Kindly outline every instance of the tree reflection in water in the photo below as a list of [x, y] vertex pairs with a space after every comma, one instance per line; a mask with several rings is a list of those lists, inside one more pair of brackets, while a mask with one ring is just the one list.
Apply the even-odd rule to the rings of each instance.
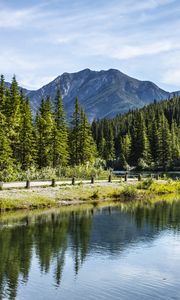
[[[69, 248], [71, 251], [74, 264], [74, 272], [77, 274], [87, 255], [93, 251], [94, 245], [98, 243], [100, 247], [106, 240], [110, 251], [118, 253], [128, 247], [130, 241], [133, 239], [138, 242], [139, 238], [145, 236], [149, 232], [151, 237], [155, 237], [158, 232], [169, 227], [175, 231], [180, 229], [180, 223], [179, 219], [180, 213], [180, 202], [176, 201], [170, 203], [166, 202], [154, 204], [149, 203], [145, 205], [139, 203], [116, 205], [109, 208], [102, 208], [103, 212], [97, 207], [60, 209], [55, 211], [33, 213], [29, 215], [25, 214], [19, 217], [9, 217], [5, 215], [1, 215], [0, 222], [0, 299], [8, 298], [12, 300], [16, 298], [19, 281], [27, 283], [32, 259], [34, 253], [38, 258], [40, 270], [42, 272], [48, 273], [51, 265], [55, 266], [54, 271], [54, 279], [57, 286], [61, 285], [61, 280], [65, 263], [65, 256]], [[110, 216], [102, 222], [103, 228], [98, 225], [99, 216]], [[120, 235], [118, 228], [123, 228]]]

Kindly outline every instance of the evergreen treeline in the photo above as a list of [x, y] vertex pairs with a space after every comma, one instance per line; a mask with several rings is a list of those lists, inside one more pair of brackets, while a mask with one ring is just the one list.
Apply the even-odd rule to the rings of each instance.
[[75, 100], [75, 105], [74, 112], [70, 126], [67, 125], [60, 91], [58, 91], [53, 106], [50, 97], [43, 99], [34, 121], [28, 98], [25, 97], [22, 90], [19, 93], [18, 84], [14, 76], [9, 90], [6, 86], [3, 75], [1, 75], [0, 84], [0, 171], [5, 177], [6, 172], [11, 172], [15, 167], [24, 170], [28, 170], [31, 166], [35, 166], [40, 169], [46, 167], [55, 167], [71, 165], [73, 166], [93, 161], [97, 154], [96, 147], [88, 121], [85, 113], [79, 105], [78, 99]]
[[180, 97], [175, 96], [170, 100], [166, 100], [159, 102], [154, 101], [154, 103], [143, 108], [130, 111], [124, 115], [119, 115], [113, 119], [106, 119], [94, 121], [92, 124], [92, 128], [93, 136], [96, 142], [98, 151], [101, 157], [107, 161], [109, 161], [109, 165], [114, 167], [128, 169], [131, 165], [142, 169], [145, 168], [161, 168], [166, 169], [169, 167], [180, 166]]
[[52, 105], [51, 97], [42, 100], [41, 104], [35, 118], [33, 118], [31, 109], [28, 98], [24, 96], [23, 91], [19, 91], [18, 84], [14, 76], [10, 88], [6, 87], [3, 74], [0, 79], [0, 176], [2, 180], [6, 178], [6, 174], [12, 173], [14, 169], [26, 171], [33, 166], [39, 169], [50, 167], [55, 168], [67, 166], [76, 166], [85, 164], [89, 162], [93, 162], [97, 156], [105, 161], [107, 165], [118, 169], [122, 168], [127, 169], [132, 166], [143, 169], [148, 168], [161, 168], [165, 169], [180, 166], [180, 97], [173, 97], [173, 99], [151, 104], [144, 108], [131, 111], [123, 115], [119, 115], [113, 119], [94, 120], [90, 127], [85, 113], [80, 106], [77, 97], [75, 100], [74, 112], [72, 116], [71, 123], [67, 124], [60, 91], [57, 91], [56, 98]]

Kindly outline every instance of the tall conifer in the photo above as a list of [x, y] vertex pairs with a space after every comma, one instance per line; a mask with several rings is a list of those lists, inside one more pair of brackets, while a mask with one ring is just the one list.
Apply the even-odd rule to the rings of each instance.
[[94, 159], [97, 153], [96, 152], [96, 147], [92, 134], [85, 112], [82, 109], [81, 111], [81, 115], [80, 132], [80, 163], [83, 164], [87, 162], [92, 162]]
[[57, 94], [55, 100], [54, 120], [53, 139], [53, 165], [54, 167], [67, 165], [69, 158], [68, 137], [68, 130], [64, 111], [62, 99], [61, 95], [59, 90], [58, 89]]
[[80, 150], [80, 130], [81, 118], [81, 114], [79, 102], [79, 101], [77, 97], [75, 100], [74, 112], [72, 118], [70, 136], [69, 142], [70, 148], [70, 153], [71, 163], [72, 165], [76, 165], [80, 164], [81, 160], [80, 155], [81, 148]]
[[34, 132], [33, 125], [32, 114], [30, 106], [29, 101], [27, 98], [25, 99], [22, 92], [21, 93], [21, 118], [20, 137], [20, 161], [23, 169], [28, 169], [35, 161], [35, 156], [36, 154], [35, 149], [35, 145]]
[[40, 168], [53, 165], [53, 134], [54, 122], [51, 104], [51, 100], [49, 96], [45, 101], [42, 99], [40, 108], [38, 113], [36, 117], [36, 134], [37, 154], [37, 161], [39, 168]]
[[[9, 140], [7, 134], [7, 126], [5, 117], [0, 111], [0, 170], [1, 172], [6, 170], [12, 166], [13, 162], [12, 153], [13, 155], [10, 145]], [[3, 178], [0, 179], [3, 180]]]

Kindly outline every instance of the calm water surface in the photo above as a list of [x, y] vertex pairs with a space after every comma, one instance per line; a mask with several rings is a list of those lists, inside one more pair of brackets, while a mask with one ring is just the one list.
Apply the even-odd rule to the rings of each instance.
[[99, 299], [134, 299], [180, 299], [180, 202], [175, 201], [170, 204], [164, 203], [154, 205], [150, 204], [143, 205], [138, 203], [102, 208], [88, 206], [83, 208], [69, 208], [24, 214], [0, 215], [0, 299], [44, 300], [49, 299], [78, 299]]

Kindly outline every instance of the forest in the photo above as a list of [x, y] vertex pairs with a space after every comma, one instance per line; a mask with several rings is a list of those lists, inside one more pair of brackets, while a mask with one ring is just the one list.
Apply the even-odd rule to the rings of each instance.
[[124, 169], [128, 170], [132, 168], [145, 169], [168, 169], [180, 167], [180, 97], [173, 96], [173, 99], [153, 103], [141, 109], [136, 109], [123, 115], [119, 115], [112, 119], [94, 120], [90, 125], [85, 112], [80, 105], [78, 98], [75, 99], [74, 110], [70, 123], [67, 122], [64, 110], [62, 97], [58, 89], [55, 100], [48, 97], [42, 100], [36, 115], [33, 115], [28, 98], [24, 96], [23, 91], [19, 89], [15, 76], [13, 78], [10, 87], [7, 87], [3, 75], [1, 75], [0, 84], [0, 174], [1, 180], [6, 180], [7, 177], [14, 172], [28, 171], [30, 168], [41, 169], [49, 167], [55, 169], [62, 167], [88, 166], [97, 164], [97, 160], [106, 168]]
[[180, 167], [180, 97], [175, 96], [171, 99], [158, 102], [154, 101], [154, 103], [148, 105], [141, 109], [136, 109], [128, 112], [127, 114], [119, 115], [112, 119], [106, 119], [93, 121], [92, 126], [92, 131], [94, 139], [96, 142], [98, 152], [101, 158], [102, 158], [112, 166], [117, 169], [123, 168], [127, 170], [133, 167], [140, 169], [161, 169], [165, 170], [171, 168], [176, 168]]
[[80, 106], [77, 97], [75, 100], [74, 111], [70, 125], [68, 125], [65, 116], [61, 94], [59, 90], [53, 103], [49, 97], [42, 99], [41, 104], [35, 116], [33, 116], [29, 101], [24, 95], [22, 90], [19, 91], [18, 84], [14, 76], [10, 88], [6, 88], [4, 77], [1, 75], [0, 88], [0, 170], [1, 178], [7, 178], [7, 176], [15, 171], [27, 170], [33, 167], [40, 169], [49, 167], [54, 168], [70, 165], [70, 166], [81, 165], [88, 163], [93, 163], [97, 155], [96, 145], [92, 135], [91, 129], [84, 111]]

